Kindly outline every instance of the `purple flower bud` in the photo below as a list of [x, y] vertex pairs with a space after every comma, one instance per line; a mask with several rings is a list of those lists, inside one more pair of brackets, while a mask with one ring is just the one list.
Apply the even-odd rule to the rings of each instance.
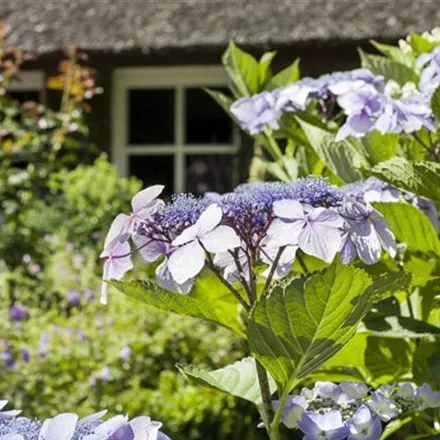
[[36, 274], [40, 272], [41, 270], [41, 269], [40, 265], [36, 264], [32, 264], [29, 269], [31, 273]]
[[32, 261], [30, 260], [32, 260], [30, 255], [28, 254], [24, 254], [26, 255], [23, 255], [22, 259], [23, 263], [28, 264]]
[[108, 366], [105, 366], [99, 371], [98, 375], [101, 380], [105, 382], [108, 382], [110, 378], [110, 369]]
[[20, 351], [20, 357], [22, 361], [26, 363], [30, 362], [30, 354], [27, 348], [22, 348]]
[[20, 305], [14, 304], [9, 309], [9, 316], [10, 320], [15, 322], [19, 322], [24, 320], [26, 316], [26, 312], [24, 308]]
[[76, 291], [72, 289], [70, 290], [69, 290], [66, 296], [67, 302], [71, 305], [79, 305], [80, 303], [80, 296], [77, 291]]
[[86, 301], [90, 301], [93, 300], [94, 297], [92, 291], [89, 289], [85, 289], [83, 293], [83, 296]]
[[121, 349], [119, 354], [121, 359], [125, 361], [128, 361], [131, 353], [130, 347], [128, 345], [124, 345]]

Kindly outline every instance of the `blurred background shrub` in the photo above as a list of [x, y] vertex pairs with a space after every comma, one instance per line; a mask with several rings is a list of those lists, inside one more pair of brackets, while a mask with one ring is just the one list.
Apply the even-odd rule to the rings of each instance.
[[174, 367], [177, 362], [202, 364], [210, 368], [223, 366], [243, 356], [245, 348], [242, 342], [227, 331], [193, 319], [179, 317], [140, 307], [114, 293], [107, 308], [99, 303], [101, 268], [99, 258], [104, 234], [116, 213], [129, 210], [131, 197], [142, 187], [138, 180], [120, 178], [105, 156], [98, 156], [89, 141], [85, 114], [90, 108], [88, 101], [99, 90], [95, 83], [95, 72], [84, 65], [85, 55], [70, 49], [60, 64], [60, 74], [49, 80], [49, 87], [61, 90], [61, 109], [54, 111], [38, 103], [17, 102], [8, 94], [8, 85], [19, 78], [19, 68], [26, 55], [17, 49], [0, 50], [0, 230], [0, 395], [31, 416], [48, 417], [54, 412], [74, 411], [84, 415], [106, 407], [110, 413], [126, 412], [131, 416], [147, 414], [164, 422], [166, 432], [175, 440], [218, 439], [257, 439], [261, 433], [256, 433], [257, 415], [252, 407], [216, 392], [187, 383]]

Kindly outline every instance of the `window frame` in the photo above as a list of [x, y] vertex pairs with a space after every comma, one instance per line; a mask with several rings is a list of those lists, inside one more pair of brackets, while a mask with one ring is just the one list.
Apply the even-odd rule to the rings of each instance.
[[[185, 89], [192, 88], [215, 87], [227, 87], [227, 76], [222, 66], [202, 66], [142, 67], [118, 68], [113, 71], [111, 116], [112, 126], [111, 130], [112, 136], [111, 155], [120, 175], [126, 177], [128, 174], [129, 156], [168, 155], [173, 155], [174, 186], [173, 191], [177, 193], [185, 190], [185, 159], [188, 154], [238, 154], [240, 145], [240, 136], [238, 128], [233, 123], [232, 128], [232, 143], [224, 144], [193, 144], [185, 142], [185, 128], [186, 116]], [[140, 144], [130, 145], [128, 138], [129, 123], [128, 119], [129, 107], [129, 93], [130, 89], [173, 89], [175, 94], [174, 117], [174, 143], [157, 145], [151, 144]]]
[[45, 103], [45, 75], [44, 71], [40, 70], [25, 70], [19, 72], [18, 77], [18, 81], [13, 81], [8, 85], [8, 90], [12, 92], [31, 91], [36, 91], [40, 93], [39, 102], [43, 104]]

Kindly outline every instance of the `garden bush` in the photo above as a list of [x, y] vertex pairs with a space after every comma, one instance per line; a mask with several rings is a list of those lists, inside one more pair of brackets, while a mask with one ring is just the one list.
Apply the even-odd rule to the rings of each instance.
[[[138, 179], [121, 179], [105, 155], [98, 156], [88, 137], [86, 112], [90, 109], [90, 99], [97, 90], [94, 80], [95, 73], [84, 65], [85, 54], [71, 49], [61, 63], [61, 74], [49, 80], [49, 86], [60, 90], [63, 97], [61, 107], [57, 112], [37, 103], [19, 103], [9, 95], [9, 82], [19, 80], [19, 67], [24, 56], [18, 49], [3, 52], [2, 73], [4, 94], [0, 96], [1, 145], [0, 178], [0, 295], [2, 306], [0, 313], [0, 395], [30, 417], [46, 418], [73, 408], [83, 417], [98, 408], [107, 408], [112, 415], [127, 411], [131, 416], [147, 414], [161, 421], [167, 414], [166, 432], [178, 439], [202, 439], [213, 428], [220, 438], [235, 435], [239, 438], [256, 438], [253, 427], [258, 419], [257, 413], [248, 405], [199, 386], [186, 384], [175, 368], [177, 361], [199, 362], [211, 369], [241, 357], [244, 349], [240, 339], [212, 325], [174, 317], [117, 299], [106, 309], [99, 304], [101, 264], [97, 261], [105, 236], [103, 232], [112, 219], [115, 211], [129, 210], [129, 200], [141, 189]], [[66, 79], [72, 75], [77, 79], [70, 91], [66, 91]], [[14, 62], [5, 64], [13, 56]]]
[[[216, 370], [180, 363], [179, 368], [188, 379], [256, 404], [269, 439], [277, 440], [303, 434], [305, 440], [330, 439], [438, 438], [439, 430], [440, 387], [438, 373], [440, 322], [438, 295], [439, 269], [439, 223], [436, 203], [440, 200], [440, 178], [438, 126], [440, 115], [440, 42], [437, 31], [426, 35], [412, 34], [397, 47], [373, 43], [382, 55], [361, 53], [362, 69], [325, 75], [316, 79], [299, 77], [298, 61], [275, 75], [270, 66], [275, 53], [266, 53], [259, 61], [231, 43], [222, 58], [231, 83], [232, 97], [213, 91], [207, 91], [254, 140], [258, 154], [253, 161], [250, 175], [275, 178], [283, 182], [258, 182], [242, 185], [226, 195], [208, 193], [200, 199], [184, 194], [175, 196], [168, 204], [159, 199], [164, 188], [159, 184], [145, 189], [133, 197], [130, 215], [119, 213], [111, 224], [101, 256], [105, 259], [101, 300], [106, 305], [108, 283], [132, 298], [162, 310], [215, 322], [248, 340], [247, 357]], [[151, 271], [142, 276], [124, 274], [145, 264]]]

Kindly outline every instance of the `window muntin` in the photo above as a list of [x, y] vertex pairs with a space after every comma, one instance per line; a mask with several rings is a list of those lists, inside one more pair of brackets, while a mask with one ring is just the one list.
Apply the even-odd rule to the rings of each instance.
[[[236, 157], [239, 146], [239, 138], [238, 131], [218, 104], [201, 89], [207, 87], [217, 89], [225, 88], [226, 78], [222, 68], [215, 66], [190, 67], [186, 66], [177, 68], [139, 68], [117, 69], [114, 75], [113, 97], [112, 156], [121, 175], [137, 175], [147, 184], [162, 181], [167, 184], [169, 192], [192, 191], [199, 194], [202, 190], [217, 191], [229, 190], [238, 173]], [[199, 168], [208, 165], [212, 167], [214, 157], [216, 157], [218, 167], [212, 177], [219, 175], [225, 180], [221, 185], [218, 180], [197, 174], [196, 165], [199, 161]], [[132, 114], [136, 120], [131, 120]]]

